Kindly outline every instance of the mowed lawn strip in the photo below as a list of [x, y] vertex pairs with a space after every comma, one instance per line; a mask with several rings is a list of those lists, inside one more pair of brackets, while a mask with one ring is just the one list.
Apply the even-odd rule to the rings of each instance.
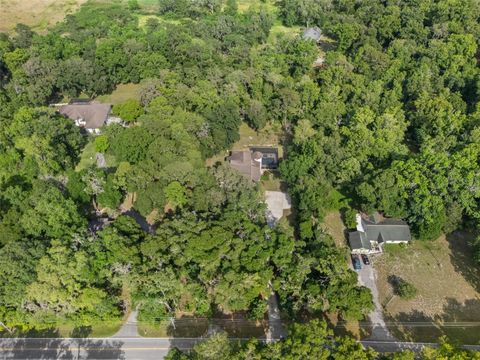
[[[405, 249], [399, 246], [387, 246], [385, 254], [375, 258], [375, 267], [377, 271], [377, 285], [379, 290], [380, 300], [385, 310], [386, 322], [398, 323], [390, 328], [392, 332], [398, 339], [417, 341], [436, 341], [440, 336], [445, 335], [453, 340], [461, 343], [476, 344], [480, 343], [480, 295], [479, 291], [480, 281], [480, 271], [471, 258], [468, 243], [470, 235], [464, 232], [456, 232], [455, 234], [441, 237], [434, 242], [416, 241]], [[394, 294], [388, 278], [393, 275], [399, 277], [415, 286], [418, 295], [412, 300], [404, 300]]]

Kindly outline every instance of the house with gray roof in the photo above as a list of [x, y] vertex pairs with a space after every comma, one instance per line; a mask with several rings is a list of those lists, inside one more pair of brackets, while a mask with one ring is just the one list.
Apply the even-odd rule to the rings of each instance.
[[264, 171], [267, 170], [276, 169], [278, 165], [278, 149], [271, 147], [251, 147], [251, 148], [243, 150], [232, 151], [228, 159], [231, 167], [239, 172], [247, 178], [255, 182], [259, 181]]
[[392, 219], [385, 219], [379, 220], [375, 218], [366, 219], [359, 214], [356, 217], [357, 223], [357, 231], [351, 232], [349, 234], [349, 243], [352, 253], [363, 254], [379, 253], [383, 251], [383, 245], [390, 243], [398, 244], [401, 243], [407, 243], [412, 240], [409, 226], [404, 221]]
[[77, 126], [85, 128], [85, 130], [91, 133], [99, 133], [102, 126], [106, 123], [111, 111], [111, 105], [100, 103], [93, 101], [73, 101], [68, 104], [61, 106], [58, 111], [63, 115], [73, 120]]

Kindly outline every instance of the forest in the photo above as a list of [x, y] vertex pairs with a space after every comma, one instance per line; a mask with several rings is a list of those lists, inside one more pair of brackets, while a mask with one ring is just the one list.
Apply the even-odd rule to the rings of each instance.
[[[357, 284], [357, 274], [347, 267], [345, 250], [338, 248], [320, 225], [328, 209], [342, 209], [347, 215], [375, 210], [408, 221], [416, 239], [429, 240], [461, 228], [478, 229], [480, 217], [480, 77], [478, 44], [480, 37], [480, 4], [474, 0], [331, 1], [283, 0], [275, 3], [277, 15], [265, 4], [241, 12], [235, 0], [182, 1], [160, 0], [158, 14], [140, 25], [137, 1], [110, 3], [91, 1], [41, 35], [19, 23], [12, 34], [0, 34], [0, 325], [9, 335], [66, 324], [87, 325], [121, 319], [132, 307], [139, 307], [141, 321], [154, 321], [182, 315], [205, 317], [243, 312], [251, 319], [264, 319], [271, 287], [278, 293], [282, 310], [292, 323], [306, 316], [317, 319], [327, 313], [346, 319], [362, 319], [373, 307], [371, 291]], [[280, 165], [281, 178], [286, 181], [296, 209], [294, 224], [268, 228], [260, 188], [220, 162], [207, 168], [205, 160], [229, 149], [238, 139], [242, 122], [257, 130], [271, 123], [279, 123], [287, 139], [285, 160]], [[114, 105], [114, 113], [127, 121], [130, 126], [109, 125], [94, 139], [96, 151], [115, 157], [115, 167], [76, 169], [89, 136], [48, 105], [79, 97], [95, 98], [127, 83], [142, 83], [140, 100]], [[272, 42], [271, 28], [278, 19], [286, 26], [319, 26], [336, 44], [326, 52], [324, 66], [312, 67], [319, 54], [318, 45], [299, 36], [277, 35]], [[128, 194], [136, 193], [133, 208], [145, 217], [155, 213], [155, 232], [145, 232], [133, 219], [116, 211]], [[109, 225], [96, 232], [88, 230], [99, 211], [109, 216]], [[241, 350], [282, 353], [281, 345], [249, 345]], [[480, 240], [476, 240], [476, 255], [480, 264]]]
[[[301, 311], [320, 314], [327, 310], [344, 318], [361, 319], [372, 307], [370, 291], [357, 285], [356, 274], [346, 267], [344, 252], [335, 248], [330, 237], [319, 229], [306, 241], [296, 237], [294, 229], [287, 226], [271, 229], [266, 226], [265, 207], [258, 188], [223, 164], [205, 168], [205, 158], [228, 148], [239, 137], [238, 128], [243, 120], [254, 128], [262, 128], [268, 120], [282, 122], [288, 127], [290, 112], [296, 109], [299, 91], [294, 88], [299, 80], [314, 84], [306, 75], [316, 54], [315, 45], [294, 37], [266, 43], [273, 20], [266, 10], [239, 13], [233, 0], [221, 7], [201, 7], [187, 12], [169, 9], [170, 17], [183, 16], [178, 25], [151, 20], [140, 28], [134, 9], [120, 4], [89, 3], [42, 36], [19, 24], [12, 35], [1, 38], [2, 80], [1, 96], [1, 188], [0, 311], [4, 330], [11, 333], [49, 327], [64, 323], [87, 324], [116, 320], [133, 307], [140, 307], [140, 320], [153, 321], [181, 314], [204, 317], [243, 311], [252, 319], [263, 319], [271, 284], [280, 294], [283, 307], [293, 320]], [[97, 151], [114, 155], [118, 165], [103, 170], [94, 166], [74, 171], [87, 139], [73, 123], [46, 105], [86, 94], [89, 98], [112, 91], [117, 84], [146, 81], [139, 100], [114, 106], [113, 111], [130, 122], [131, 126], [110, 125], [94, 140]], [[134, 207], [144, 217], [159, 208], [155, 233], [143, 232], [133, 219], [115, 212], [128, 192], [137, 194]], [[108, 227], [92, 233], [87, 226], [101, 208], [114, 217]]]

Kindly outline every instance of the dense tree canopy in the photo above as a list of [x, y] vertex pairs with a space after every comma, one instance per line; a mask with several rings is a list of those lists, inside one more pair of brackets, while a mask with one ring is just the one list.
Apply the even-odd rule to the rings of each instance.
[[[382, 214], [407, 219], [418, 238], [433, 238], [479, 220], [480, 71], [478, 67], [479, 5], [474, 1], [337, 1], [285, 0], [278, 2], [278, 13], [285, 25], [318, 26], [330, 37], [328, 51], [294, 33], [273, 34], [275, 15], [269, 3], [240, 12], [234, 0], [179, 1], [160, 0], [158, 12], [139, 22], [141, 8], [138, 2], [119, 3], [89, 2], [41, 36], [21, 23], [10, 36], [0, 36], [0, 266], [0, 286], [0, 314], [4, 328], [15, 331], [54, 326], [66, 322], [87, 324], [119, 318], [134, 305], [140, 308], [139, 320], [152, 323], [181, 314], [204, 317], [242, 312], [255, 319], [262, 319], [272, 287], [278, 294], [284, 315], [295, 321], [300, 315], [319, 317], [328, 312], [344, 319], [363, 319], [373, 306], [370, 291], [358, 285], [356, 273], [346, 267], [346, 251], [339, 249], [319, 225], [328, 210], [344, 207]], [[239, 128], [243, 121], [257, 131], [271, 123], [278, 124], [288, 145], [280, 171], [295, 202], [294, 227], [282, 222], [274, 229], [267, 227], [262, 189], [220, 162], [206, 168], [206, 159], [226, 152], [240, 137]], [[195, 348], [193, 358], [234, 357], [277, 358], [373, 359], [376, 355], [349, 338], [333, 339], [324, 322], [293, 326], [289, 340], [267, 345], [253, 342], [233, 348], [222, 334]], [[114, 105], [113, 111], [124, 123], [104, 126], [100, 136], [87, 135], [48, 104], [82, 96], [94, 97], [112, 92], [119, 84], [139, 84], [139, 96]], [[91, 150], [112, 161], [103, 166], [79, 164], [81, 152]], [[142, 229], [133, 217], [150, 221]], [[176, 351], [171, 359], [191, 358]], [[311, 66], [322, 55], [323, 66]], [[439, 350], [449, 354], [448, 343]], [[437, 356], [434, 349], [425, 358]]]
[[[477, 220], [479, 216], [477, 176], [479, 150], [477, 137], [479, 88], [480, 73], [476, 58], [480, 28], [477, 20], [480, 10], [478, 1], [451, 2], [447, 1], [393, 2], [364, 1], [360, 2], [322, 2], [298, 0], [280, 1], [282, 19], [287, 24], [316, 24], [337, 41], [337, 48], [326, 55], [326, 66], [313, 76], [316, 98], [302, 114], [294, 129], [294, 140], [288, 161], [283, 164], [283, 174], [291, 183], [305, 221], [312, 216], [322, 218], [325, 210], [334, 205], [328, 195], [319, 200], [304, 197], [332, 193], [336, 188], [348, 197], [352, 206], [364, 211], [379, 210], [388, 216], [404, 218], [413, 226], [416, 238], [434, 239], [443, 231], [450, 232], [459, 227], [464, 219]], [[323, 179], [320, 190], [315, 179]]]

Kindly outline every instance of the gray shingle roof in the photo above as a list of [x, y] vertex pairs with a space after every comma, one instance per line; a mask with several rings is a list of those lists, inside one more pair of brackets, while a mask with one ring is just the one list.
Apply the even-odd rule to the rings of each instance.
[[386, 219], [378, 223], [368, 220], [362, 219], [362, 224], [364, 232], [361, 231], [349, 232], [349, 242], [351, 249], [371, 249], [371, 241], [378, 242], [379, 244], [384, 243], [400, 241], [411, 241], [411, 233], [408, 224], [400, 220], [390, 219]]
[[410, 241], [411, 239], [410, 229], [409, 229], [408, 225], [401, 225], [379, 224], [372, 225], [367, 225], [366, 230], [367, 237], [369, 241], [378, 241], [380, 236], [385, 242], [396, 241]]
[[358, 231], [354, 231], [356, 232], [350, 232], [349, 235], [349, 244], [351, 249], [366, 249], [370, 250], [371, 249], [371, 245], [370, 241], [368, 241], [365, 235], [365, 233]]
[[232, 151], [229, 161], [232, 168], [236, 169], [238, 171], [244, 176], [256, 182], [260, 181], [261, 173], [260, 163], [252, 159], [252, 153], [248, 150], [241, 151]]
[[90, 129], [97, 129], [103, 126], [107, 119], [111, 109], [111, 105], [92, 102], [87, 102], [83, 103], [78, 103], [65, 105], [60, 108], [59, 112], [73, 120], [83, 119], [86, 123], [85, 128]]

